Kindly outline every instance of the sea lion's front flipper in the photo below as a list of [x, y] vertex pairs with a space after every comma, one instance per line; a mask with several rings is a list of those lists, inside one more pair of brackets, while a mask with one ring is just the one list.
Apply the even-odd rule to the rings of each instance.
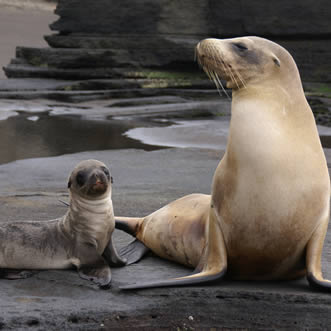
[[81, 266], [78, 270], [79, 276], [83, 279], [92, 281], [101, 287], [108, 287], [110, 286], [111, 278], [111, 272], [110, 268], [107, 263], [101, 263], [100, 265], [90, 266], [91, 265]]
[[119, 253], [121, 257], [126, 259], [127, 261], [126, 265], [129, 265], [137, 262], [143, 258], [149, 251], [149, 249], [142, 243], [137, 239], [135, 239], [130, 243], [126, 246], [120, 249]]
[[211, 282], [223, 278], [226, 273], [227, 267], [227, 255], [223, 235], [219, 224], [214, 212], [213, 206], [211, 207], [208, 220], [206, 223], [206, 248], [196, 269], [197, 273], [188, 276], [153, 282], [138, 283], [121, 287], [119, 288], [124, 290], [139, 289], [157, 287], [180, 286]]
[[322, 275], [321, 264], [321, 260], [324, 240], [327, 232], [329, 217], [329, 213], [327, 213], [324, 220], [318, 227], [313, 234], [307, 245], [306, 257], [307, 273], [307, 278], [310, 286], [320, 291], [331, 292], [331, 281], [324, 279]]
[[36, 273], [40, 272], [38, 271], [23, 270], [9, 269], [2, 269], [1, 267], [0, 272], [0, 278], [7, 279], [11, 280], [24, 279], [31, 277]]
[[113, 244], [112, 239], [111, 237], [102, 255], [103, 257], [107, 262], [110, 266], [123, 266], [127, 264], [127, 261], [118, 254], [116, 249], [114, 245]]

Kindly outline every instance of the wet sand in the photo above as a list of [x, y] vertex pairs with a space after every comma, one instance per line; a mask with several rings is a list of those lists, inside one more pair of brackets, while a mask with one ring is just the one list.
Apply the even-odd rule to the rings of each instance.
[[[309, 288], [306, 279], [289, 282], [245, 282], [223, 281], [218, 284], [124, 292], [119, 290], [119, 286], [143, 280], [165, 279], [191, 273], [190, 269], [150, 255], [139, 263], [122, 268], [112, 268], [112, 287], [108, 290], [101, 290], [86, 280], [82, 280], [74, 270], [52, 270], [41, 272], [30, 278], [15, 281], [1, 279], [0, 306], [1, 312], [0, 325], [2, 329], [27, 330], [115, 330], [158, 330], [162, 328], [170, 330], [233, 329], [248, 330], [265, 329], [298, 331], [304, 329], [329, 330], [331, 323], [331, 296], [326, 293], [318, 293]], [[113, 201], [116, 215], [143, 216], [159, 208], [175, 198], [194, 192], [209, 193], [214, 171], [224, 151], [196, 149], [171, 148], [150, 152], [131, 150], [93, 151], [56, 157], [22, 160], [0, 166], [0, 203], [1, 213], [0, 222], [26, 220], [45, 220], [62, 216], [67, 210], [58, 200], [68, 201], [66, 185], [67, 175], [80, 160], [92, 158], [100, 159], [110, 166], [114, 178]], [[325, 243], [323, 258], [324, 276], [331, 278], [331, 229]], [[131, 241], [130, 237], [117, 230], [114, 235], [115, 245], [119, 248]], [[331, 157], [331, 152], [325, 151], [329, 162]]]
[[45, 35], [51, 34], [51, 31], [48, 25], [57, 20], [57, 16], [53, 12], [54, 4], [44, 4], [38, 0], [33, 2], [27, 1], [23, 6], [21, 1], [13, 0], [8, 1], [0, 0], [0, 64], [1, 68], [0, 73], [0, 80], [6, 77], [2, 69], [2, 67], [7, 65], [11, 59], [15, 57], [15, 50], [17, 46], [40, 47], [48, 47], [43, 37]]

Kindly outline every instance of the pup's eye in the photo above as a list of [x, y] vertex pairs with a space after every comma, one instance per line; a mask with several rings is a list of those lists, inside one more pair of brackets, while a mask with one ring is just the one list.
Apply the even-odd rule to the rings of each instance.
[[234, 43], [233, 45], [238, 49], [244, 51], [242, 50], [247, 50], [248, 48], [242, 43]]
[[108, 179], [109, 181], [110, 179], [110, 174], [109, 170], [105, 167], [102, 167], [103, 172], [104, 172]]
[[83, 186], [85, 182], [85, 174], [82, 172], [78, 172], [77, 176], [76, 177], [77, 184], [80, 186]]

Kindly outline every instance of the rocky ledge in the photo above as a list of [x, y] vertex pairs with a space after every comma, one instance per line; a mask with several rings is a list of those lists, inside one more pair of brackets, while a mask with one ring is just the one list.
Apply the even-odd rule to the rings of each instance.
[[330, 5], [328, 0], [320, 0], [318, 6], [311, 0], [285, 2], [281, 1], [273, 4], [256, 0], [247, 2], [231, 0], [225, 3], [214, 0], [187, 0], [176, 2], [169, 0], [128, 0], [118, 1], [100, 0], [96, 3], [90, 0], [59, 0], [56, 12], [59, 16], [59, 20], [51, 24], [51, 29], [57, 32], [45, 38], [51, 48], [18, 48], [16, 56], [4, 69], [8, 77], [42, 77], [62, 79], [88, 79], [125, 77], [136, 68], [190, 70], [194, 67], [194, 48], [199, 40], [209, 37], [223, 38], [247, 35], [257, 35], [271, 39], [282, 45], [292, 53], [300, 69], [304, 81], [331, 82], [331, 45], [330, 40], [331, 30], [329, 22]]

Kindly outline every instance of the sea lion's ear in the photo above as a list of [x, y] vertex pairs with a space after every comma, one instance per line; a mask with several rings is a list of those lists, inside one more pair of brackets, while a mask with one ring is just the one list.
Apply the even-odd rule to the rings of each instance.
[[281, 64], [280, 63], [280, 59], [279, 61], [278, 57], [273, 54], [272, 53], [272, 58], [274, 63], [275, 63], [279, 68]]
[[68, 184], [68, 188], [72, 187], [71, 186], [71, 180], [69, 178]]

